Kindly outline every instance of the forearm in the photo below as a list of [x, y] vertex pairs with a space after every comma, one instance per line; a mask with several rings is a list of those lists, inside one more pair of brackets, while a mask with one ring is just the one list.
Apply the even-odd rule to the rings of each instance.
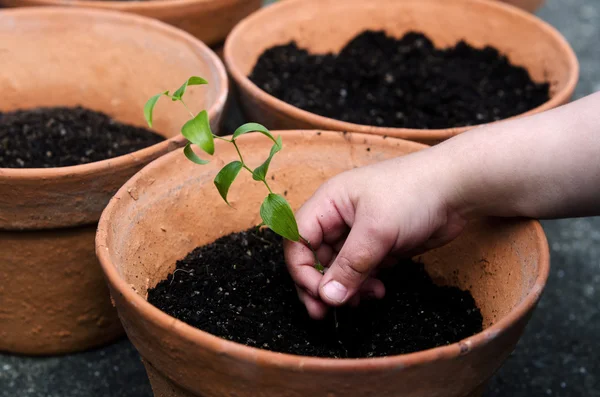
[[435, 155], [447, 158], [449, 172], [453, 173], [452, 204], [466, 217], [483, 215], [498, 216], [520, 216], [538, 218], [549, 218], [600, 215], [600, 94], [594, 94], [576, 102], [539, 115], [477, 129], [452, 139], [434, 148]]

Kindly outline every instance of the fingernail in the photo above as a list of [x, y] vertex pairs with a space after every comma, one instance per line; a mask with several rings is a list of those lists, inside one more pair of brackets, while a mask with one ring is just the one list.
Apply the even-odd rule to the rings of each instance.
[[340, 283], [334, 280], [332, 280], [325, 284], [323, 288], [323, 292], [330, 300], [338, 303], [342, 303], [346, 297], [347, 293], [347, 289]]

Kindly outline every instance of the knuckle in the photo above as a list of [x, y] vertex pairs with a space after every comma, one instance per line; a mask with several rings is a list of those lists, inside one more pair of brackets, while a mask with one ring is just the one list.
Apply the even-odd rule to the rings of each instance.
[[336, 260], [342, 277], [346, 280], [351, 282], [355, 282], [364, 280], [367, 276], [370, 270], [367, 262], [361, 258], [354, 259], [356, 260], [351, 260], [346, 257], [342, 256], [338, 256], [337, 260]]

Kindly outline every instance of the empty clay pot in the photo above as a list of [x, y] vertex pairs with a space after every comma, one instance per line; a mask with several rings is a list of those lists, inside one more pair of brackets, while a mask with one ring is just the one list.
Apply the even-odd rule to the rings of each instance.
[[344, 122], [307, 112], [277, 99], [256, 86], [248, 77], [260, 55], [268, 48], [295, 40], [299, 46], [315, 53], [337, 52], [352, 38], [366, 29], [383, 30], [397, 38], [410, 31], [424, 32], [439, 47], [452, 46], [463, 39], [475, 47], [490, 45], [507, 55], [512, 63], [526, 67], [535, 81], [549, 81], [551, 85], [551, 100], [520, 116], [538, 113], [563, 104], [569, 100], [577, 83], [579, 67], [575, 54], [561, 34], [545, 22], [526, 12], [499, 2], [483, 0], [381, 0], [377, 1], [349, 0], [341, 2], [337, 0], [287, 0], [262, 9], [240, 22], [228, 37], [225, 47], [225, 59], [229, 72], [239, 88], [242, 106], [250, 119], [276, 129], [313, 128], [358, 132], [402, 138], [431, 144], [439, 142], [473, 127], [463, 127], [433, 130], [377, 127]]
[[262, 0], [148, 0], [132, 1], [76, 0], [0, 0], [0, 6], [11, 7], [36, 6], [66, 6], [92, 8], [128, 12], [157, 19], [191, 33], [209, 46], [223, 42], [230, 31], [239, 21], [261, 6]]
[[[499, 367], [515, 346], [539, 298], [549, 272], [549, 251], [540, 223], [527, 220], [483, 220], [472, 223], [456, 241], [419, 258], [437, 283], [454, 285], [471, 291], [484, 317], [484, 331], [458, 343], [412, 354], [368, 359], [328, 359], [281, 354], [249, 347], [219, 338], [192, 327], [162, 312], [146, 301], [147, 291], [174, 271], [176, 261], [198, 246], [209, 243], [224, 235], [244, 230], [260, 223], [259, 209], [265, 189], [243, 172], [228, 195], [234, 210], [221, 202], [212, 181], [219, 169], [237, 156], [231, 144], [217, 141], [215, 158], [209, 165], [200, 167], [188, 161], [179, 149], [151, 163], [126, 183], [109, 203], [100, 220], [96, 242], [97, 253], [128, 336], [142, 355], [156, 397], [277, 396], [339, 396], [480, 397], [487, 380]], [[280, 131], [285, 147], [271, 163], [272, 189], [281, 192], [285, 190], [292, 207], [297, 208], [327, 179], [343, 171], [422, 149], [423, 145], [406, 141], [363, 134], [305, 131]], [[239, 143], [249, 164], [259, 164], [270, 147], [270, 141], [258, 134], [242, 136]]]
[[[102, 210], [119, 187], [147, 163], [184, 144], [178, 132], [188, 116], [178, 105], [165, 100], [158, 105], [170, 109], [155, 119], [157, 132], [171, 139], [128, 155], [84, 165], [45, 169], [0, 169], [0, 303], [0, 351], [30, 354], [51, 354], [75, 351], [102, 344], [123, 333], [94, 252], [95, 229]], [[2, 10], [0, 14], [0, 48], [3, 72], [0, 76], [0, 111], [51, 106], [82, 106], [105, 113], [122, 122], [144, 126], [143, 107], [148, 97], [167, 89], [176, 89], [191, 75], [200, 74], [210, 80], [211, 85], [188, 90], [190, 105], [206, 108], [217, 126], [228, 90], [225, 68], [214, 53], [191, 35], [154, 20], [129, 14], [97, 10], [43, 7]], [[130, 197], [137, 197], [133, 190]]]

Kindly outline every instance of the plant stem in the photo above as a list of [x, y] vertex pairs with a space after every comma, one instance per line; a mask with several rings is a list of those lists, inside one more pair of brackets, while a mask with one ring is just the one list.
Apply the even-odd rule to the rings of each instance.
[[262, 181], [267, 188], [272, 195], [273, 193], [273, 192], [270, 187], [266, 181], [266, 180], [263, 179]]
[[314, 259], [314, 268], [322, 274], [323, 274], [325, 269], [323, 265], [320, 262], [317, 256], [317, 254], [315, 250], [312, 246], [310, 242], [306, 239], [304, 237], [300, 236], [301, 241], [312, 251]]
[[232, 141], [228, 139], [224, 138], [220, 136], [218, 136], [214, 134], [213, 133], [213, 138], [222, 140], [226, 142], [230, 142], [231, 143]]
[[169, 96], [170, 98], [175, 99], [180, 101], [189, 113], [193, 119], [194, 117], [195, 119], [195, 115], [193, 113], [186, 104], [183, 100], [184, 99], [175, 98], [171, 96]]

